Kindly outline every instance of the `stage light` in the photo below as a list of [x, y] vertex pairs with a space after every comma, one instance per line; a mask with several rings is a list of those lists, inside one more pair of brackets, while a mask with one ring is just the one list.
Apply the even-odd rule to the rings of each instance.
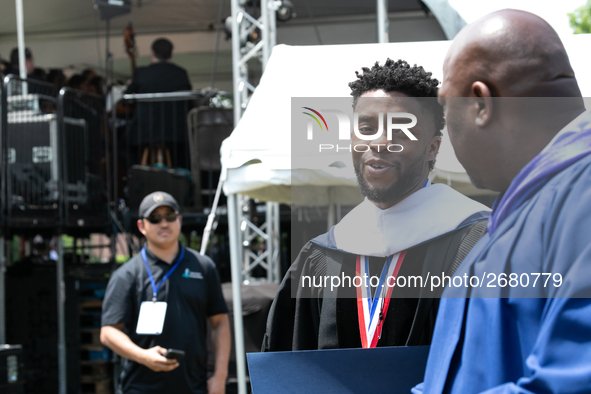
[[[243, 45], [247, 42], [258, 43], [260, 36], [260, 30], [254, 27], [248, 20], [244, 22], [247, 24], [247, 31], [243, 35], [241, 39], [241, 44]], [[227, 40], [231, 39], [232, 35], [232, 20], [231, 15], [224, 20], [224, 25], [225, 39]], [[240, 21], [236, 22], [239, 24], [244, 18], [243, 12], [239, 12], [237, 19]]]
[[288, 0], [281, 0], [278, 8], [276, 12], [277, 20], [281, 22], [285, 22], [295, 17], [295, 9], [293, 4]]
[[232, 37], [232, 18], [233, 17], [229, 16], [224, 20], [224, 29], [225, 35], [226, 33], [225, 39], [228, 40]]
[[94, 8], [100, 10], [100, 16], [102, 20], [106, 20], [122, 15], [126, 14], [131, 12], [131, 0], [94, 0]]

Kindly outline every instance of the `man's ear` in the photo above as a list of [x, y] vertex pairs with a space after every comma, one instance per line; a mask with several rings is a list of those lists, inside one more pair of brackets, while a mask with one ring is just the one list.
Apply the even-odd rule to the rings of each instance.
[[435, 160], [437, 155], [440, 148], [441, 142], [442, 141], [440, 136], [434, 136], [431, 140], [430, 144], [428, 148], [427, 159], [427, 161], [431, 161]]
[[472, 96], [476, 97], [478, 108], [475, 121], [477, 126], [482, 127], [486, 126], [492, 118], [493, 112], [493, 103], [492, 96], [491, 92], [489, 88], [485, 83], [480, 81], [477, 81], [472, 84], [471, 89]]
[[139, 230], [141, 234], [145, 235], [146, 231], [144, 227], [143, 219], [139, 219], [137, 220], [137, 224], [138, 230]]

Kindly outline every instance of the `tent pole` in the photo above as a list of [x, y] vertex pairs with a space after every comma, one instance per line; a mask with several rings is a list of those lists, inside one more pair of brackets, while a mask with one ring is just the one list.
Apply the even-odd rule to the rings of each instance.
[[267, 237], [266, 241], [267, 261], [267, 280], [270, 282], [274, 282], [275, 265], [274, 262], [275, 238], [274, 227], [274, 203], [270, 202], [266, 202], [266, 233]]
[[389, 32], [388, 9], [388, 0], [377, 0], [377, 29], [378, 43], [389, 43]]
[[327, 231], [329, 231], [331, 227], [335, 225], [335, 191], [334, 187], [330, 187], [328, 190], [328, 202], [327, 223]]
[[234, 115], [234, 128], [238, 123], [242, 115], [241, 100], [241, 94], [239, 87], [241, 79], [240, 66], [240, 48], [239, 25], [237, 21], [239, 5], [238, 0], [231, 0], [232, 42], [232, 54], [233, 76]]
[[269, 9], [268, 5], [266, 1], [261, 1], [260, 5], [261, 17], [263, 25], [262, 38], [264, 44], [262, 50], [263, 54], [262, 59], [262, 64], [263, 70], [266, 68], [267, 62], [270, 56], [270, 52], [272, 48], [270, 44], [269, 35], [270, 31], [269, 20]]
[[238, 208], [238, 197], [235, 193], [227, 197], [228, 217], [228, 221], [230, 240], [231, 272], [232, 282], [233, 301], [234, 333], [234, 339], [236, 358], [238, 389], [238, 394], [246, 394], [246, 372], [245, 353], [244, 336], [242, 312], [242, 299], [241, 295], [242, 275], [242, 260], [240, 250], [240, 242]]
[[58, 368], [59, 390], [59, 394], [66, 394], [67, 390], [66, 369], [66, 346], [65, 323], [65, 293], [64, 268], [64, 256], [62, 235], [61, 232], [58, 236], [58, 251], [57, 274], [58, 319]]
[[272, 240], [274, 246], [273, 253], [273, 257], [274, 265], [273, 263], [274, 278], [273, 282], [280, 283], [282, 279], [281, 274], [280, 242], [280, 208], [279, 203], [272, 203], [274, 214], [272, 220], [273, 235]]
[[23, 0], [15, 0], [16, 2], [17, 35], [18, 50], [19, 64], [19, 75], [21, 79], [25, 80], [27, 77], [27, 72], [25, 62], [25, 52], [24, 29], [23, 4]]
[[6, 266], [5, 251], [5, 239], [2, 235], [0, 238], [0, 344], [6, 344], [6, 323], [5, 316], [6, 318], [5, 309], [5, 270]]
[[269, 28], [268, 32], [269, 36], [268, 41], [268, 45], [270, 46], [269, 55], [271, 54], [272, 50], [276, 44], [276, 11], [277, 11], [275, 7], [270, 7], [268, 2], [267, 4], [268, 9], [267, 12], [267, 23], [269, 24]]
[[[105, 43], [106, 59], [105, 57], [106, 65], [105, 63], [106, 79], [107, 85], [110, 89], [113, 82], [113, 72], [112, 74], [113, 62], [112, 54], [110, 51], [110, 17], [106, 21], [105, 39]], [[116, 104], [113, 102], [113, 107]]]
[[223, 182], [223, 178], [221, 175], [220, 177], [210, 214], [208, 215], [208, 219], [205, 227], [201, 245], [200, 254], [205, 256], [205, 253], [211, 233], [216, 215], [217, 208], [219, 201], [219, 196], [220, 198]]

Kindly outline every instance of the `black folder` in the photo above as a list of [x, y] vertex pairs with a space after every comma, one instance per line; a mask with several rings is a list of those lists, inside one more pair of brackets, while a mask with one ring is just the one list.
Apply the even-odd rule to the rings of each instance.
[[389, 347], [366, 349], [348, 349], [255, 353], [247, 354], [248, 363], [253, 394], [302, 393], [344, 394], [353, 393], [372, 393], [409, 394], [412, 387], [423, 381], [429, 346], [416, 346], [412, 347]]

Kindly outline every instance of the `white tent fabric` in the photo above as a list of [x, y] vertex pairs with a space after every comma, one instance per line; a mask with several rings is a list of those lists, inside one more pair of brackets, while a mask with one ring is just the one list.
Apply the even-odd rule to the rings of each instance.
[[[451, 41], [325, 46], [290, 46], [280, 45], [274, 48], [265, 72], [243, 116], [233, 133], [222, 145], [221, 156], [225, 174], [224, 193], [228, 195], [239, 193], [265, 201], [275, 201], [300, 205], [325, 205], [329, 202], [355, 204], [360, 198], [350, 159], [350, 153], [342, 152], [323, 161], [325, 166], [321, 168], [316, 164], [309, 168], [302, 166], [292, 169], [292, 154], [298, 154], [291, 151], [291, 97], [350, 97], [348, 83], [355, 80], [355, 71], [378, 62], [382, 63], [389, 57], [393, 59], [404, 59], [413, 64], [420, 64], [441, 81], [443, 60]], [[432, 180], [443, 182], [468, 195], [483, 193], [472, 186], [464, 170], [457, 160], [445, 133]], [[572, 35], [562, 37], [584, 96], [591, 97], [591, 75], [588, 71], [591, 55], [587, 49], [591, 46], [591, 35]], [[292, 200], [291, 185], [299, 186], [296, 201]], [[330, 167], [331, 163], [338, 160], [345, 164], [344, 168]]]

